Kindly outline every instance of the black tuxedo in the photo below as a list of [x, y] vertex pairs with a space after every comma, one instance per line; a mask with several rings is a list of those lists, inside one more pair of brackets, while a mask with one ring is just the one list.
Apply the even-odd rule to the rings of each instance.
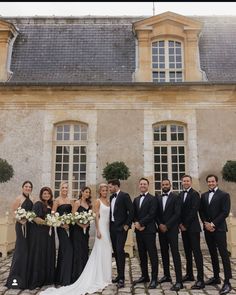
[[145, 278], [149, 278], [148, 271], [148, 259], [147, 252], [150, 259], [152, 270], [152, 279], [157, 281], [158, 269], [158, 258], [156, 244], [156, 235], [157, 229], [155, 221], [157, 206], [157, 202], [156, 197], [152, 196], [151, 194], [147, 193], [140, 207], [140, 202], [141, 196], [136, 197], [133, 202], [134, 210], [134, 222], [139, 222], [142, 227], [144, 226], [146, 228], [142, 231], [138, 231], [140, 230], [135, 229], [138, 249], [140, 260], [142, 275]]
[[169, 251], [169, 247], [170, 247], [174, 264], [176, 277], [176, 282], [181, 283], [182, 281], [182, 275], [181, 262], [178, 245], [178, 238], [180, 218], [181, 209], [180, 205], [180, 201], [177, 195], [171, 192], [170, 192], [165, 206], [165, 210], [163, 212], [162, 196], [158, 196], [158, 201], [157, 210], [156, 221], [158, 225], [163, 224], [167, 226], [167, 232], [163, 233], [158, 229], [160, 245], [164, 271], [164, 275], [170, 277], [170, 268]]
[[197, 277], [198, 281], [204, 281], [203, 266], [203, 258], [200, 246], [200, 236], [201, 228], [199, 220], [198, 213], [200, 206], [200, 197], [199, 193], [192, 188], [190, 188], [187, 194], [185, 201], [184, 202], [184, 197], [185, 193], [181, 192], [179, 196], [181, 203], [181, 218], [180, 223], [183, 224], [187, 231], [181, 231], [184, 248], [186, 259], [186, 273], [189, 277], [193, 277], [193, 273], [192, 254], [193, 254], [197, 270]]
[[[114, 217], [114, 221], [112, 221], [111, 216], [111, 208], [110, 211], [110, 233], [112, 245], [117, 266], [118, 278], [124, 280], [125, 258], [125, 253], [124, 249], [128, 231], [124, 231], [124, 225], [128, 225], [130, 229], [133, 219], [133, 205], [130, 197], [128, 193], [120, 191], [116, 198], [113, 215]], [[110, 203], [112, 202], [113, 196], [110, 196]]]
[[201, 195], [200, 211], [200, 215], [202, 222], [212, 222], [215, 226], [215, 232], [209, 232], [204, 228], [206, 242], [210, 253], [213, 267], [214, 277], [219, 277], [220, 268], [219, 265], [219, 261], [217, 252], [217, 248], [218, 248], [222, 261], [224, 269], [224, 274], [226, 281], [233, 277], [232, 276], [231, 267], [229, 258], [229, 254], [227, 248], [227, 243], [226, 234], [227, 228], [226, 219], [230, 212], [230, 195], [227, 193], [219, 189], [217, 189], [212, 198], [209, 205], [209, 192], [206, 192]]

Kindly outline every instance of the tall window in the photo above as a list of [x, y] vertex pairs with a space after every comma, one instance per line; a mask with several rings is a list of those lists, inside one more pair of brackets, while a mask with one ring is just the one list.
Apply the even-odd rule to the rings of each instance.
[[59, 196], [59, 188], [61, 181], [68, 181], [72, 196], [77, 196], [79, 189], [86, 185], [86, 173], [87, 151], [87, 133], [88, 129], [86, 124], [80, 123], [70, 124], [72, 123], [65, 123], [56, 125], [55, 130], [55, 168], [54, 189], [55, 197]]
[[181, 177], [185, 174], [186, 166], [186, 133], [184, 125], [174, 124], [169, 124], [161, 123], [153, 126], [154, 157], [154, 174], [155, 192], [160, 194], [161, 190], [161, 181], [166, 178], [170, 179], [172, 183], [172, 187], [173, 191], [178, 192], [181, 190]]
[[152, 76], [153, 82], [183, 82], [183, 60], [182, 62], [183, 56], [182, 43], [177, 41], [171, 40], [161, 40], [152, 43]]

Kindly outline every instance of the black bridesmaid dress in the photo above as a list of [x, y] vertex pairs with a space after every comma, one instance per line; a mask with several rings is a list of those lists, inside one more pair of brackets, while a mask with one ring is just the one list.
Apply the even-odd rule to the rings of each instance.
[[[89, 227], [86, 228], [85, 234], [83, 228], [76, 224], [75, 224], [72, 229], [71, 234], [72, 243], [73, 247], [73, 257], [72, 278], [72, 283], [73, 283], [78, 279], [82, 272], [88, 260], [89, 252]], [[89, 212], [89, 209], [87, 209], [82, 206], [80, 206], [77, 211], [79, 213], [85, 211]]]
[[[70, 235], [68, 235], [68, 231], [61, 227], [57, 227], [57, 232], [59, 241], [58, 258], [57, 260], [56, 275], [55, 283], [58, 285], [65, 286], [71, 284], [72, 267], [73, 251], [72, 243], [70, 237]], [[60, 215], [71, 213], [72, 207], [70, 204], [63, 204], [59, 206], [58, 205], [57, 211]]]
[[[14, 252], [11, 265], [9, 275], [6, 284], [7, 287], [13, 289], [28, 289], [27, 276], [28, 272], [27, 270], [29, 255], [29, 243], [31, 235], [31, 225], [28, 221], [23, 227], [21, 223], [16, 222], [15, 226], [16, 236], [16, 240]], [[27, 211], [31, 211], [33, 206], [33, 202], [29, 199], [26, 195], [24, 200], [21, 206], [23, 208]]]
[[[54, 284], [55, 272], [56, 253], [55, 242], [55, 232], [53, 227], [48, 227], [50, 226], [33, 223], [32, 226], [32, 233], [30, 241], [29, 257], [28, 274], [28, 283], [29, 289], [34, 289], [41, 286], [46, 285]], [[37, 201], [33, 206], [33, 210], [36, 214], [36, 216], [45, 219], [46, 215], [51, 213], [51, 208], [46, 208], [44, 204], [40, 201]]]

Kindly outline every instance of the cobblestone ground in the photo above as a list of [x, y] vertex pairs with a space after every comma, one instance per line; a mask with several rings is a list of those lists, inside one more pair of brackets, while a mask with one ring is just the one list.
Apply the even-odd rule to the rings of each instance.
[[[112, 284], [107, 287], [101, 292], [93, 293], [99, 295], [121, 295], [136, 294], [143, 295], [141, 294], [150, 295], [164, 295], [166, 294], [171, 295], [175, 295], [177, 292], [170, 291], [171, 283], [165, 283], [158, 285], [156, 289], [152, 290], [147, 289], [147, 285], [143, 284], [139, 284], [134, 287], [132, 285], [132, 281], [140, 277], [140, 270], [139, 261], [136, 255], [130, 259], [128, 256], [126, 259], [126, 267], [125, 271], [126, 273], [125, 288], [120, 289], [118, 290], [116, 286]], [[44, 287], [40, 289], [30, 290], [19, 290], [7, 289], [4, 285], [9, 272], [9, 268], [11, 263], [12, 253], [6, 258], [0, 258], [0, 295], [20, 295], [39, 294], [40, 291], [47, 287]], [[221, 286], [222, 285], [214, 286], [207, 286], [202, 290], [191, 290], [190, 288], [193, 282], [188, 283], [183, 283], [185, 288], [180, 291], [178, 295], [217, 295]], [[204, 263], [205, 279], [206, 279], [212, 276], [211, 265], [209, 256], [207, 251], [203, 249], [204, 259]], [[231, 260], [233, 274], [233, 278], [231, 281], [233, 289], [229, 294], [236, 294], [236, 258]], [[163, 270], [161, 262], [160, 255], [159, 256], [159, 278], [161, 278], [163, 274]], [[185, 273], [185, 260], [183, 255], [183, 251], [181, 249], [181, 256], [183, 271], [183, 276]], [[172, 260], [171, 261], [171, 273], [173, 282], [175, 278]], [[116, 270], [115, 263], [113, 260], [113, 276], [116, 277]], [[223, 274], [221, 270], [221, 279]]]

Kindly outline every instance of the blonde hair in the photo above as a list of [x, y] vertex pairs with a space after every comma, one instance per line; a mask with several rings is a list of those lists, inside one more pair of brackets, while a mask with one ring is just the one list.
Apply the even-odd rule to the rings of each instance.
[[60, 193], [61, 191], [62, 187], [65, 183], [69, 189], [69, 185], [67, 181], [63, 181], [60, 183], [60, 188], [59, 186], [60, 189]]
[[99, 184], [98, 193], [99, 191], [99, 196], [100, 198], [100, 193], [102, 188], [105, 187], [108, 189], [108, 184], [104, 183], [100, 183], [102, 184]]

